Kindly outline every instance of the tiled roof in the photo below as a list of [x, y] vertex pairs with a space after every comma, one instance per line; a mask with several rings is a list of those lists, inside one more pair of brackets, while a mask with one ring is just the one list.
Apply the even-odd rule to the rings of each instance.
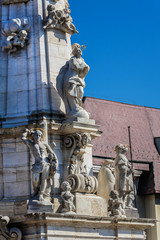
[[[148, 163], [153, 163], [154, 178], [155, 184], [155, 191], [160, 193], [160, 157], [154, 144], [154, 137], [160, 137], [160, 109], [131, 105], [99, 99], [92, 98], [86, 97], [84, 103], [84, 107], [90, 114], [90, 118], [95, 120], [97, 125], [100, 125], [100, 130], [104, 131], [101, 137], [94, 140], [93, 143], [93, 156], [95, 156], [94, 164], [99, 165], [102, 160], [102, 157], [115, 157], [114, 147], [120, 143], [129, 144], [128, 126], [130, 126], [132, 149], [133, 161]], [[130, 160], [130, 155], [128, 151], [127, 156]], [[138, 169], [141, 169], [137, 166], [142, 164], [136, 164]], [[99, 157], [101, 160], [98, 160]]]

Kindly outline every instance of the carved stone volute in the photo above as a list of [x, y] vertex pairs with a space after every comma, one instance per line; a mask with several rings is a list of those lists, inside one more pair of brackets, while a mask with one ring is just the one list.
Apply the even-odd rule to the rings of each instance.
[[0, 239], [5, 240], [21, 240], [22, 238], [22, 234], [20, 230], [21, 229], [19, 229], [15, 227], [13, 227], [9, 229], [8, 228], [7, 226], [10, 220], [9, 217], [5, 216], [1, 216], [0, 214]]
[[64, 141], [64, 145], [66, 149], [66, 157], [68, 160], [68, 175], [71, 174], [75, 174], [86, 173], [85, 165], [84, 163], [84, 159], [85, 149], [88, 143], [88, 135], [84, 133], [73, 133], [75, 134], [65, 136]]

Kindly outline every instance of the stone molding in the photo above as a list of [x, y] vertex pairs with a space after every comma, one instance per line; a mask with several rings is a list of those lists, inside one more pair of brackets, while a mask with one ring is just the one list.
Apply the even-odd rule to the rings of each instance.
[[14, 4], [21, 3], [25, 3], [29, 1], [30, 0], [3, 0], [2, 3], [4, 5]]

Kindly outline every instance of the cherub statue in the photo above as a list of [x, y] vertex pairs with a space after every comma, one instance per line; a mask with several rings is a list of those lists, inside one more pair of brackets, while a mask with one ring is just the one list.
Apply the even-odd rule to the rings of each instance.
[[64, 208], [62, 209], [62, 213], [66, 213], [75, 214], [75, 211], [76, 209], [73, 202], [74, 200], [74, 196], [71, 192], [71, 187], [69, 183], [70, 182], [65, 181], [61, 184], [62, 194], [61, 192], [61, 197], [63, 201], [64, 205]]
[[63, 68], [61, 69], [59, 74], [57, 78], [57, 87], [58, 91], [64, 102], [66, 110], [66, 119], [70, 119], [74, 120], [78, 117], [89, 119], [89, 115], [82, 107], [82, 101], [84, 92], [85, 82], [84, 80], [89, 70], [89, 66], [87, 65], [82, 57], [82, 50], [80, 45], [76, 43], [72, 45], [72, 55], [73, 55]]
[[115, 191], [116, 189], [119, 193], [120, 198], [121, 197], [124, 202], [124, 208], [133, 208], [134, 194], [134, 190], [133, 175], [134, 171], [131, 164], [126, 157], [125, 154], [128, 150], [127, 146], [122, 144], [120, 144], [115, 147], [116, 154], [117, 153], [114, 164], [115, 168]]
[[71, 16], [70, 17], [71, 11], [67, 6], [63, 11], [61, 17], [59, 19], [59, 23], [63, 25], [63, 27], [68, 29], [70, 31], [74, 33], [79, 33], [76, 29], [75, 25], [71, 22], [73, 22], [73, 20]]
[[2, 47], [2, 51], [8, 50], [9, 55], [11, 53], [17, 52], [16, 51], [19, 49], [24, 48], [27, 41], [29, 40], [28, 35], [31, 27], [30, 26], [29, 19], [25, 18], [19, 19], [21, 18], [14, 18], [16, 19], [12, 19], [2, 25], [2, 34], [6, 37], [6, 41], [4, 46]]
[[[23, 133], [21, 138], [24, 143], [28, 146], [32, 153], [35, 159], [35, 163], [34, 163], [32, 168], [33, 176], [33, 186], [35, 195], [35, 199], [36, 201], [45, 202], [45, 201], [49, 202], [50, 200], [50, 192], [54, 174], [55, 174], [58, 167], [58, 160], [56, 155], [48, 144], [42, 141], [43, 133], [41, 133], [45, 130], [41, 129], [35, 129], [31, 130], [25, 129], [27, 130]], [[55, 143], [54, 146], [56, 146]]]
[[27, 31], [23, 30], [22, 29], [19, 33], [19, 34], [14, 33], [10, 36], [7, 37], [6, 42], [7, 40], [7, 45], [6, 45], [2, 47], [2, 51], [9, 50], [8, 54], [10, 54], [16, 52], [18, 50], [18, 46], [20, 48], [24, 48], [25, 46], [25, 44], [28, 39], [27, 35], [28, 35]]
[[54, 6], [50, 4], [47, 6], [48, 15], [47, 19], [43, 27], [45, 29], [51, 25], [54, 24], [54, 25], [58, 23], [57, 16], [56, 15], [55, 6]]
[[110, 198], [108, 202], [108, 207], [109, 215], [112, 216], [122, 217], [126, 217], [125, 214], [125, 212], [123, 208], [123, 201], [119, 196], [118, 192], [114, 190], [113, 189], [110, 193]]

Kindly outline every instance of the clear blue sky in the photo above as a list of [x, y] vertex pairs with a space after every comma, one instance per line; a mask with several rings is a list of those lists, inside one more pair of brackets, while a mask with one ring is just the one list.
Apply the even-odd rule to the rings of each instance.
[[80, 33], [72, 36], [72, 43], [77, 42], [87, 46], [83, 53], [84, 60], [89, 64], [91, 69], [86, 78], [85, 96], [100, 98], [133, 104], [146, 106], [160, 108], [160, 0], [101, 0], [97, 1], [93, 0], [69, 0], [73, 21]]

